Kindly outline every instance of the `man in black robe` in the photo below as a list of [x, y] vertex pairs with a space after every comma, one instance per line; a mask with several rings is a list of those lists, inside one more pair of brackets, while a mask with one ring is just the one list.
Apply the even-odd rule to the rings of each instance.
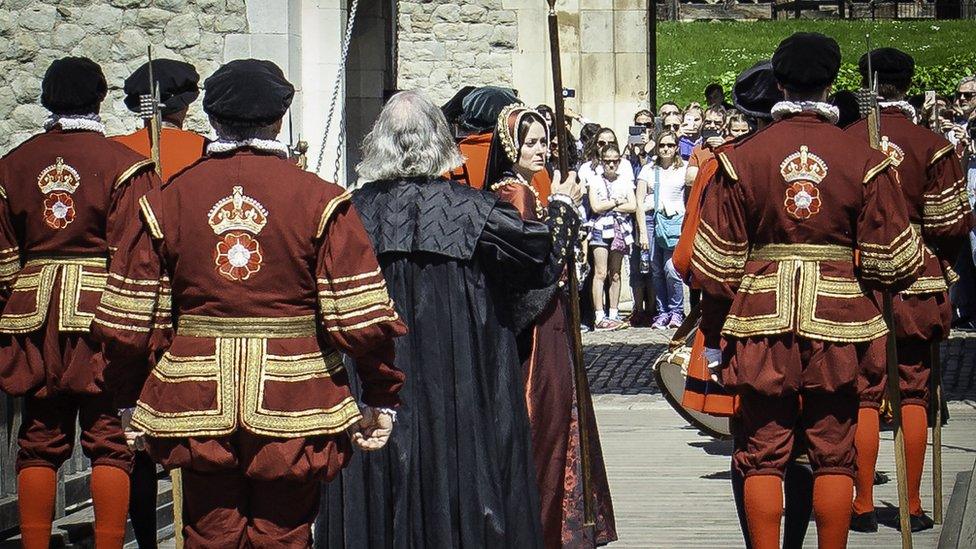
[[579, 222], [572, 204], [581, 194], [574, 181], [553, 185], [549, 206], [550, 225], [522, 220], [517, 210], [491, 193], [473, 189], [438, 177], [462, 163], [442, 112], [416, 92], [404, 92], [392, 98], [364, 143], [363, 162], [356, 168], [364, 185], [352, 199], [372, 240], [393, 301], [410, 334], [397, 340], [396, 364], [406, 375], [395, 431], [386, 449], [364, 456], [343, 473], [342, 482], [327, 485], [315, 541], [318, 547], [520, 547], [541, 547], [540, 511], [533, 467], [521, 369], [508, 303], [514, 290], [542, 287], [552, 282], [547, 266], [554, 255], [564, 254]]

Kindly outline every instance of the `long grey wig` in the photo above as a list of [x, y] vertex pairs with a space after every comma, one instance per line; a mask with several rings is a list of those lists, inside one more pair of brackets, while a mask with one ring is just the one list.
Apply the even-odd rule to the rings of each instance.
[[452, 136], [443, 112], [417, 91], [403, 91], [392, 97], [382, 111], [369, 134], [365, 137], [362, 147], [362, 161], [355, 167], [361, 182], [414, 177], [437, 176], [460, 166], [464, 161]]

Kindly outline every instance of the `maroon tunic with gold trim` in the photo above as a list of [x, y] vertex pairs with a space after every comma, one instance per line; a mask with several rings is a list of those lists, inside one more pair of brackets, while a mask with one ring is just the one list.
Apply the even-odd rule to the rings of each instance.
[[889, 159], [810, 111], [786, 117], [719, 154], [721, 168], [708, 187], [691, 261], [694, 279], [712, 299], [702, 302], [718, 305], [703, 313], [702, 328], [708, 346], [717, 347], [723, 338], [728, 366], [723, 373], [724, 383], [741, 398], [734, 463], [745, 474], [781, 474], [789, 458], [794, 425], [804, 425], [815, 470], [853, 475], [853, 428], [857, 407], [856, 381], [859, 365], [883, 369], [883, 338], [888, 330], [868, 287], [903, 289], [913, 282], [923, 262], [920, 241], [910, 226], [905, 204]]
[[[928, 398], [929, 344], [948, 338], [952, 314], [947, 290], [957, 277], [951, 267], [965, 242], [972, 223], [972, 213], [966, 196], [965, 179], [952, 145], [943, 137], [914, 123], [907, 113], [895, 106], [883, 109], [881, 117], [881, 150], [888, 155], [897, 173], [908, 209], [909, 220], [921, 236], [924, 246], [924, 266], [916, 282], [894, 298], [893, 307], [902, 378], [903, 403], [924, 404]], [[862, 380], [862, 402], [875, 407], [880, 405], [885, 383], [882, 375]], [[866, 143], [868, 138], [867, 122], [862, 120], [847, 128], [848, 134]]]
[[392, 366], [393, 338], [406, 332], [394, 309], [369, 240], [346, 192], [272, 154], [245, 147], [204, 158], [140, 200], [141, 219], [127, 229], [95, 321], [96, 334], [106, 342], [111, 358], [162, 353], [143, 386], [132, 424], [147, 433], [151, 454], [165, 466], [199, 471], [237, 469], [250, 479], [306, 481], [334, 476], [347, 460], [351, 447], [343, 431], [361, 418], [339, 352], [356, 358], [366, 405], [396, 407], [403, 375]]
[[158, 183], [150, 162], [123, 146], [107, 139], [96, 131], [63, 129], [59, 125], [28, 140], [0, 160], [0, 388], [9, 395], [27, 395], [27, 405], [20, 436], [18, 467], [33, 465], [57, 466], [70, 456], [73, 429], [80, 409], [86, 454], [96, 463], [128, 468], [130, 459], [110, 394], [106, 395], [103, 362], [97, 343], [90, 338], [89, 329], [106, 280], [109, 256], [120, 236], [120, 221], [137, 214], [136, 199]]

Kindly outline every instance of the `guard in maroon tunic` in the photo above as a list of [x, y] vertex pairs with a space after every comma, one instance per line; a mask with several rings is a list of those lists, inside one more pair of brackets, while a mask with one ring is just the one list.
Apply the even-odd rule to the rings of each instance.
[[[239, 60], [221, 67], [205, 83], [204, 107], [220, 138], [208, 147], [208, 155], [139, 200], [140, 216], [127, 227], [94, 323], [111, 360], [155, 354], [161, 356], [144, 383], [131, 424], [145, 433], [149, 452], [164, 468], [182, 468], [186, 547], [309, 547], [321, 481], [334, 477], [348, 460], [354, 443], [365, 451], [382, 447], [390, 433], [403, 377], [393, 365], [393, 338], [406, 332], [390, 299], [370, 242], [346, 192], [289, 162], [286, 144], [274, 141], [294, 91], [277, 66], [267, 61]], [[364, 409], [352, 397], [340, 352], [354, 357], [362, 381]]]
[[[904, 100], [914, 75], [914, 60], [907, 54], [891, 47], [870, 51], [871, 66], [877, 74], [881, 99], [881, 147], [897, 171], [913, 228], [921, 236], [924, 246], [924, 266], [916, 282], [893, 299], [900, 377], [903, 429], [905, 434], [910, 514], [913, 531], [931, 528], [934, 522], [921, 510], [920, 485], [926, 447], [928, 390], [933, 346], [949, 337], [951, 309], [948, 297], [948, 285], [954, 282], [955, 274], [950, 267], [965, 243], [972, 217], [966, 194], [964, 177], [952, 146], [945, 138], [915, 123], [916, 110]], [[877, 522], [873, 499], [873, 480], [878, 451], [879, 409], [886, 384], [885, 371], [867, 370], [861, 382], [861, 405], [857, 431], [858, 475], [851, 528], [860, 531], [877, 531]], [[865, 144], [868, 139], [868, 126], [865, 119], [848, 127], [847, 133]], [[864, 80], [868, 80], [868, 53], [858, 63]]]
[[783, 502], [781, 479], [793, 449], [796, 428], [803, 430], [814, 475], [814, 509], [820, 547], [843, 547], [847, 541], [855, 464], [854, 435], [858, 406], [857, 384], [859, 364], [883, 369], [886, 326], [878, 307], [865, 287], [902, 289], [912, 284], [922, 263], [921, 243], [912, 228], [890, 159], [835, 127], [837, 109], [823, 102], [841, 64], [837, 42], [820, 34], [797, 33], [781, 43], [772, 60], [774, 74], [787, 99], [773, 107], [774, 124], [718, 154], [721, 167], [707, 187], [692, 256], [692, 275], [710, 297], [702, 322], [708, 361], [739, 400], [733, 464], [745, 478], [744, 501], [752, 546], [757, 549], [778, 548]]
[[17, 460], [21, 531], [26, 548], [48, 547], [55, 499], [55, 471], [71, 456], [77, 421], [85, 455], [92, 460], [91, 488], [95, 507], [95, 538], [99, 547], [122, 547], [132, 455], [127, 447], [113, 397], [106, 389], [102, 356], [88, 332], [106, 280], [108, 265], [125, 219], [136, 216], [136, 199], [160, 182], [152, 171], [152, 162], [106, 137], [97, 114], [107, 88], [100, 66], [85, 58], [65, 58], [54, 61], [43, 79], [41, 102], [52, 114], [41, 132], [0, 159], [0, 386], [8, 395], [25, 397]]

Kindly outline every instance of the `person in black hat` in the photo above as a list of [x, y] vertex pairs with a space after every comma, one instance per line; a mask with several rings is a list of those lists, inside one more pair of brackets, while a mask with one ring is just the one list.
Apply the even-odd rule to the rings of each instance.
[[[160, 111], [162, 122], [160, 141], [160, 165], [162, 178], [167, 181], [173, 175], [194, 162], [203, 155], [207, 139], [196, 133], [182, 129], [190, 106], [199, 96], [199, 76], [193, 65], [182, 61], [167, 59], [152, 60], [152, 74], [160, 95]], [[149, 78], [150, 69], [148, 61], [134, 71], [124, 82], [125, 104], [133, 113], [140, 113], [141, 97], [151, 94]], [[144, 120], [145, 128], [137, 130], [127, 135], [117, 136], [112, 138], [148, 158], [151, 154], [151, 142], [148, 120]]]
[[[859, 67], [865, 88], [869, 80], [868, 64], [876, 74], [880, 102], [880, 144], [898, 173], [910, 220], [920, 233], [926, 249], [924, 266], [918, 281], [893, 300], [900, 377], [902, 413], [908, 483], [908, 500], [912, 532], [932, 528], [934, 523], [922, 510], [920, 487], [925, 455], [928, 423], [929, 384], [933, 355], [931, 348], [949, 337], [951, 308], [946, 281], [953, 276], [945, 266], [952, 265], [966, 241], [973, 220], [966, 195], [965, 179], [951, 142], [917, 123], [915, 109], [905, 101], [914, 73], [914, 61], [910, 55], [893, 48], [879, 48], [861, 57]], [[878, 453], [879, 409], [886, 385], [885, 370], [868, 372], [862, 384], [861, 403], [855, 442], [858, 452], [857, 478], [851, 530], [877, 532], [878, 523], [873, 500], [873, 479]], [[863, 142], [868, 141], [868, 123], [862, 119], [847, 129], [848, 134]]]
[[514, 90], [496, 86], [486, 86], [478, 88], [464, 88], [445, 106], [450, 108], [451, 114], [456, 115], [458, 133], [462, 135], [459, 141], [459, 147], [466, 163], [450, 172], [450, 178], [465, 185], [480, 189], [484, 187], [488, 157], [494, 129], [497, 123], [497, 119], [503, 108], [512, 104], [522, 104]]
[[[203, 106], [219, 138], [207, 147], [208, 154], [138, 201], [142, 216], [125, 230], [129, 239], [120, 246], [94, 326], [114, 364], [161, 357], [145, 380], [132, 419], [133, 428], [143, 433], [149, 454], [167, 469], [182, 469], [184, 533], [187, 547], [309, 547], [321, 481], [333, 478], [348, 461], [354, 446], [367, 451], [382, 448], [391, 432], [403, 376], [393, 365], [394, 339], [406, 331], [391, 301], [368, 235], [346, 191], [300, 168], [288, 158], [288, 145], [275, 140], [295, 91], [280, 69], [269, 61], [246, 59], [227, 63], [206, 80]], [[362, 389], [362, 408], [352, 396], [340, 352], [354, 358]], [[176, 326], [167, 317], [172, 310]]]
[[114, 390], [118, 379], [105, 367], [100, 344], [90, 333], [90, 320], [102, 293], [109, 256], [119, 244], [124, 221], [136, 216], [136, 198], [161, 183], [152, 171], [152, 163], [120, 144], [105, 138], [98, 112], [107, 91], [106, 80], [99, 65], [87, 58], [70, 57], [54, 60], [44, 75], [40, 102], [52, 113], [43, 131], [0, 158], [0, 294], [0, 391], [23, 398], [24, 410], [18, 441], [17, 469], [20, 528], [24, 548], [49, 547], [58, 468], [72, 455], [77, 423], [80, 427], [83, 452], [92, 461], [91, 492], [95, 509], [94, 539], [98, 547], [121, 548], [124, 540], [132, 454], [127, 445], [118, 409], [121, 398]]
[[813, 507], [820, 547], [846, 547], [851, 515], [855, 469], [854, 437], [859, 405], [858, 384], [860, 371], [883, 369], [887, 327], [868, 288], [897, 291], [912, 284], [923, 261], [919, 238], [911, 229], [905, 203], [889, 158], [836, 127], [837, 109], [824, 102], [840, 68], [840, 52], [835, 40], [819, 34], [797, 33], [782, 42], [772, 58], [772, 72], [786, 99], [772, 106], [773, 123], [750, 137], [718, 152], [719, 168], [707, 186], [690, 262], [692, 279], [708, 297], [700, 328], [705, 341], [704, 357], [712, 376], [736, 397], [733, 466], [744, 479], [742, 499], [753, 549], [780, 548], [780, 529], [783, 512], [783, 475], [802, 443], [813, 470]]

